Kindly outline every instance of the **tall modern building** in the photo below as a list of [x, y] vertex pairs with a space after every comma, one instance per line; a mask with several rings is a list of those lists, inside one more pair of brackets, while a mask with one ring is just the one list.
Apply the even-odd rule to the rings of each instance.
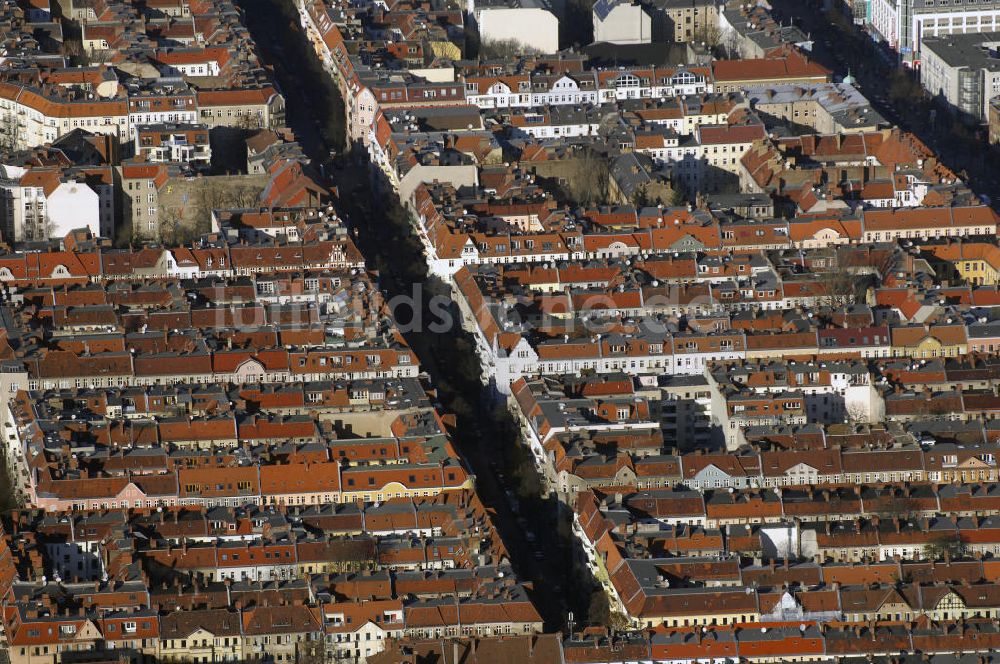
[[923, 43], [921, 75], [921, 83], [929, 92], [947, 103], [955, 110], [974, 120], [985, 122], [989, 116], [990, 101], [1000, 93], [1000, 32], [979, 33], [926, 38]]
[[870, 15], [870, 25], [891, 48], [899, 53], [904, 63], [916, 67], [921, 66], [921, 43], [923, 39], [937, 36], [989, 32], [1000, 29], [1000, 0], [871, 0]]

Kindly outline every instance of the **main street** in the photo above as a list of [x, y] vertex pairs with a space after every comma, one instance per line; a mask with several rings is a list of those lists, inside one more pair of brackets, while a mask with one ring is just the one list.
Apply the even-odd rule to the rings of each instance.
[[[452, 439], [476, 475], [478, 496], [492, 513], [519, 577], [534, 584], [533, 599], [550, 631], [562, 629], [571, 610], [578, 624], [586, 617], [590, 589], [575, 575], [568, 513], [558, 509], [554, 500], [539, 495], [541, 484], [519, 446], [516, 428], [510, 415], [480, 384], [475, 346], [459, 326], [455, 315], [456, 326], [442, 334], [419, 328], [405, 335], [430, 377], [444, 410], [458, 416]], [[332, 81], [323, 72], [314, 54], [309, 51], [290, 0], [239, 0], [264, 62], [273, 66], [287, 104], [287, 121], [306, 153], [330, 175], [339, 192], [340, 208], [355, 234], [356, 241], [387, 297], [418, 295], [424, 321], [432, 321], [429, 300], [436, 294], [448, 296], [447, 286], [428, 277], [420, 245], [394, 195], [376, 195], [364, 155], [354, 152], [331, 160], [330, 155], [343, 147], [343, 103]]]

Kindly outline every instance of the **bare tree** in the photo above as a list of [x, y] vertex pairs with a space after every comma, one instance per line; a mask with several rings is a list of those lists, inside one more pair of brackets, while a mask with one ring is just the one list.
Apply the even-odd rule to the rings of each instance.
[[573, 201], [585, 205], [599, 205], [607, 202], [610, 175], [608, 165], [605, 159], [601, 158], [592, 151], [588, 149], [578, 161], [574, 174], [567, 178], [567, 192]]
[[613, 631], [624, 631], [628, 626], [628, 620], [626, 616], [619, 612], [612, 609], [607, 595], [602, 588], [597, 588], [591, 595], [588, 611], [588, 619], [591, 624], [603, 626]]
[[256, 207], [259, 201], [261, 188], [250, 184], [237, 184], [230, 186], [225, 182], [212, 177], [206, 177], [199, 180], [197, 192], [194, 197], [198, 222], [203, 223], [210, 219], [214, 210], [237, 207], [242, 208], [249, 208]]
[[310, 640], [300, 640], [296, 642], [296, 660], [297, 664], [324, 664], [327, 660], [324, 641], [321, 639], [312, 639]]
[[912, 519], [919, 510], [918, 506], [915, 501], [908, 497], [902, 495], [898, 495], [886, 501], [878, 511], [880, 517], [891, 519], [894, 518], [904, 521]]
[[195, 197], [196, 202], [197, 218], [203, 220], [209, 220], [214, 210], [226, 207], [226, 199], [224, 190], [217, 182], [210, 178], [204, 178], [200, 181], [197, 193]]
[[76, 39], [66, 38], [60, 46], [60, 53], [79, 66], [84, 66], [89, 65], [90, 61], [88, 56], [80, 40]]
[[340, 540], [329, 553], [329, 559], [333, 568], [339, 572], [353, 572], [374, 569], [377, 563], [372, 543], [346, 540]]
[[0, 117], [0, 150], [9, 153], [20, 149], [22, 127], [16, 115], [12, 112], [8, 112]]
[[540, 53], [539, 50], [524, 44], [519, 40], [511, 38], [512, 39], [486, 40], [482, 41], [480, 45], [479, 54], [482, 59], [516, 59], [522, 56], [536, 55]]
[[835, 263], [825, 271], [818, 274], [818, 280], [822, 288], [821, 303], [836, 308], [851, 305], [863, 296], [871, 276], [880, 274], [883, 268], [878, 264], [878, 255], [873, 253], [865, 254], [852, 247], [842, 247], [835, 253]]
[[538, 169], [539, 184], [547, 189], [558, 200], [584, 206], [603, 205], [609, 202], [609, 192], [610, 172], [607, 160], [589, 148], [580, 148], [566, 158], [549, 167]]
[[741, 52], [741, 38], [738, 32], [732, 29], [728, 29], [720, 35], [720, 46], [723, 50], [728, 58], [734, 59], [738, 59], [742, 57]]
[[57, 225], [51, 218], [47, 211], [46, 212], [43, 217], [41, 227], [42, 225], [42, 239], [48, 240], [53, 238], [57, 229]]
[[860, 403], [853, 403], [847, 406], [845, 414], [849, 424], [854, 425], [859, 424], [868, 423], [869, 419], [869, 413]]
[[628, 618], [623, 614], [614, 610], [610, 615], [609, 620], [608, 627], [615, 631], [624, 631], [628, 629]]
[[159, 238], [160, 242], [166, 245], [177, 245], [182, 241], [181, 236], [183, 235], [182, 224], [182, 218], [175, 208], [162, 208], [159, 221]]
[[88, 64], [107, 64], [111, 62], [116, 54], [115, 50], [105, 49], [92, 49], [86, 53], [85, 57]]
[[943, 533], [924, 545], [923, 551], [925, 558], [932, 560], [949, 559], [954, 559], [963, 557], [966, 552], [966, 547], [960, 536], [957, 532], [951, 532], [949, 533]]
[[714, 49], [722, 45], [725, 36], [721, 28], [717, 24], [707, 23], [694, 32], [692, 40], [696, 42], [702, 42], [708, 47]]
[[234, 207], [243, 208], [247, 208], [256, 207], [260, 199], [260, 189], [249, 185], [245, 185], [233, 189], [230, 193], [231, 202]]
[[857, 298], [857, 278], [847, 270], [834, 268], [817, 274], [817, 280], [820, 286], [820, 303], [833, 308], [839, 308], [853, 304]]
[[262, 129], [262, 121], [261, 117], [250, 112], [239, 114], [235, 127], [240, 128], [240, 129], [249, 130]]

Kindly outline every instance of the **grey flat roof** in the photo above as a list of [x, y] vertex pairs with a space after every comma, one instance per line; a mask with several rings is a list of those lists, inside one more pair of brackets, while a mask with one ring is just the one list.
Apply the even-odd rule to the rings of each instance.
[[959, 67], [1000, 69], [1000, 60], [997, 56], [997, 49], [1000, 45], [1000, 32], [958, 34], [923, 38], [921, 47], [925, 53], [929, 51], [952, 67]]

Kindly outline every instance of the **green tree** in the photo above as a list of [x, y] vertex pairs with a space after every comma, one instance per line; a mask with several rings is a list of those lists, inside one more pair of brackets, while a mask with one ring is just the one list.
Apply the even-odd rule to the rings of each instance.
[[673, 207], [679, 207], [685, 205], [687, 202], [687, 197], [683, 185], [677, 182], [672, 182], [672, 193], [668, 204]]
[[631, 202], [635, 207], [639, 208], [648, 206], [650, 203], [647, 187], [645, 184], [640, 184], [633, 192], [631, 198]]

